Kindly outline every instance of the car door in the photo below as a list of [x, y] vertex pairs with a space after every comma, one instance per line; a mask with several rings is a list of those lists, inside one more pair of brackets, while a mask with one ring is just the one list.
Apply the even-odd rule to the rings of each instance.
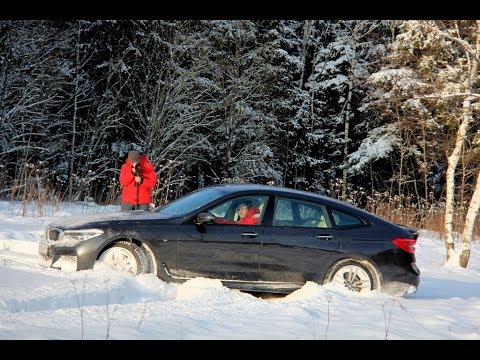
[[[225, 223], [214, 223], [195, 225], [194, 219], [180, 226], [178, 246], [177, 271], [178, 276], [193, 277], [198, 276], [228, 280], [255, 281], [260, 278], [259, 264], [261, 245], [264, 230], [259, 213], [259, 225], [236, 225], [235, 210], [237, 204], [245, 201], [245, 196], [231, 199], [206, 211], [224, 219]], [[249, 196], [249, 202], [253, 198], [255, 202], [267, 198]]]
[[324, 205], [311, 202], [300, 199], [276, 196], [274, 200], [273, 213], [271, 224], [265, 231], [263, 238], [260, 265], [261, 279], [265, 281], [288, 282], [304, 283], [306, 281], [314, 281], [323, 275], [330, 260], [339, 248], [340, 240], [338, 230], [334, 229]]

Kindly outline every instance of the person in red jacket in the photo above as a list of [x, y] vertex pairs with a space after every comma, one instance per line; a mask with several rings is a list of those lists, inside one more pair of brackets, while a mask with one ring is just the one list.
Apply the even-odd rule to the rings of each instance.
[[119, 179], [122, 187], [121, 206], [121, 210], [149, 210], [149, 206], [151, 202], [151, 190], [156, 185], [157, 177], [154, 168], [145, 155], [142, 155], [136, 150], [129, 151], [128, 158], [127, 158], [121, 168]]
[[237, 205], [236, 211], [239, 216], [239, 221], [229, 221], [219, 217], [216, 217], [215, 221], [218, 223], [224, 224], [247, 225], [257, 225], [259, 221], [259, 217], [254, 215], [260, 214], [259, 208], [252, 207], [250, 203], [244, 202]]

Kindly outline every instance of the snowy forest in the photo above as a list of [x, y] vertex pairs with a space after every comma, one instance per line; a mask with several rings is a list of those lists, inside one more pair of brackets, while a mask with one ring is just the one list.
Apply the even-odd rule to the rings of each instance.
[[94, 201], [101, 204], [116, 204], [120, 193], [117, 174], [130, 149], [136, 149], [145, 154], [154, 166], [159, 179], [152, 195], [157, 206], [197, 188], [217, 183], [250, 182], [277, 185], [318, 192], [347, 201], [393, 221], [443, 232], [448, 260], [466, 268], [471, 244], [480, 234], [477, 216], [480, 204], [480, 133], [479, 110], [480, 20], [386, 20], [256, 20], [0, 20], [0, 199], [22, 201]]

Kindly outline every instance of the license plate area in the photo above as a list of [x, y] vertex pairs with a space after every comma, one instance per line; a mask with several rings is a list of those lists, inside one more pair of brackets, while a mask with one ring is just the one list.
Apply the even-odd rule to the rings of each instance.
[[39, 254], [45, 257], [48, 256], [48, 245], [41, 243], [39, 245]]

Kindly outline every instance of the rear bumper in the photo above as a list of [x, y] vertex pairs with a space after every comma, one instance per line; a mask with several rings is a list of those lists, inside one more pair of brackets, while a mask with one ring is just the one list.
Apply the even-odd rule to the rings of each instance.
[[382, 287], [382, 290], [387, 293], [394, 295], [403, 295], [416, 292], [420, 283], [420, 271], [415, 262], [410, 264], [409, 271], [404, 273], [398, 274], [393, 274], [388, 278], [384, 278], [384, 283]]

